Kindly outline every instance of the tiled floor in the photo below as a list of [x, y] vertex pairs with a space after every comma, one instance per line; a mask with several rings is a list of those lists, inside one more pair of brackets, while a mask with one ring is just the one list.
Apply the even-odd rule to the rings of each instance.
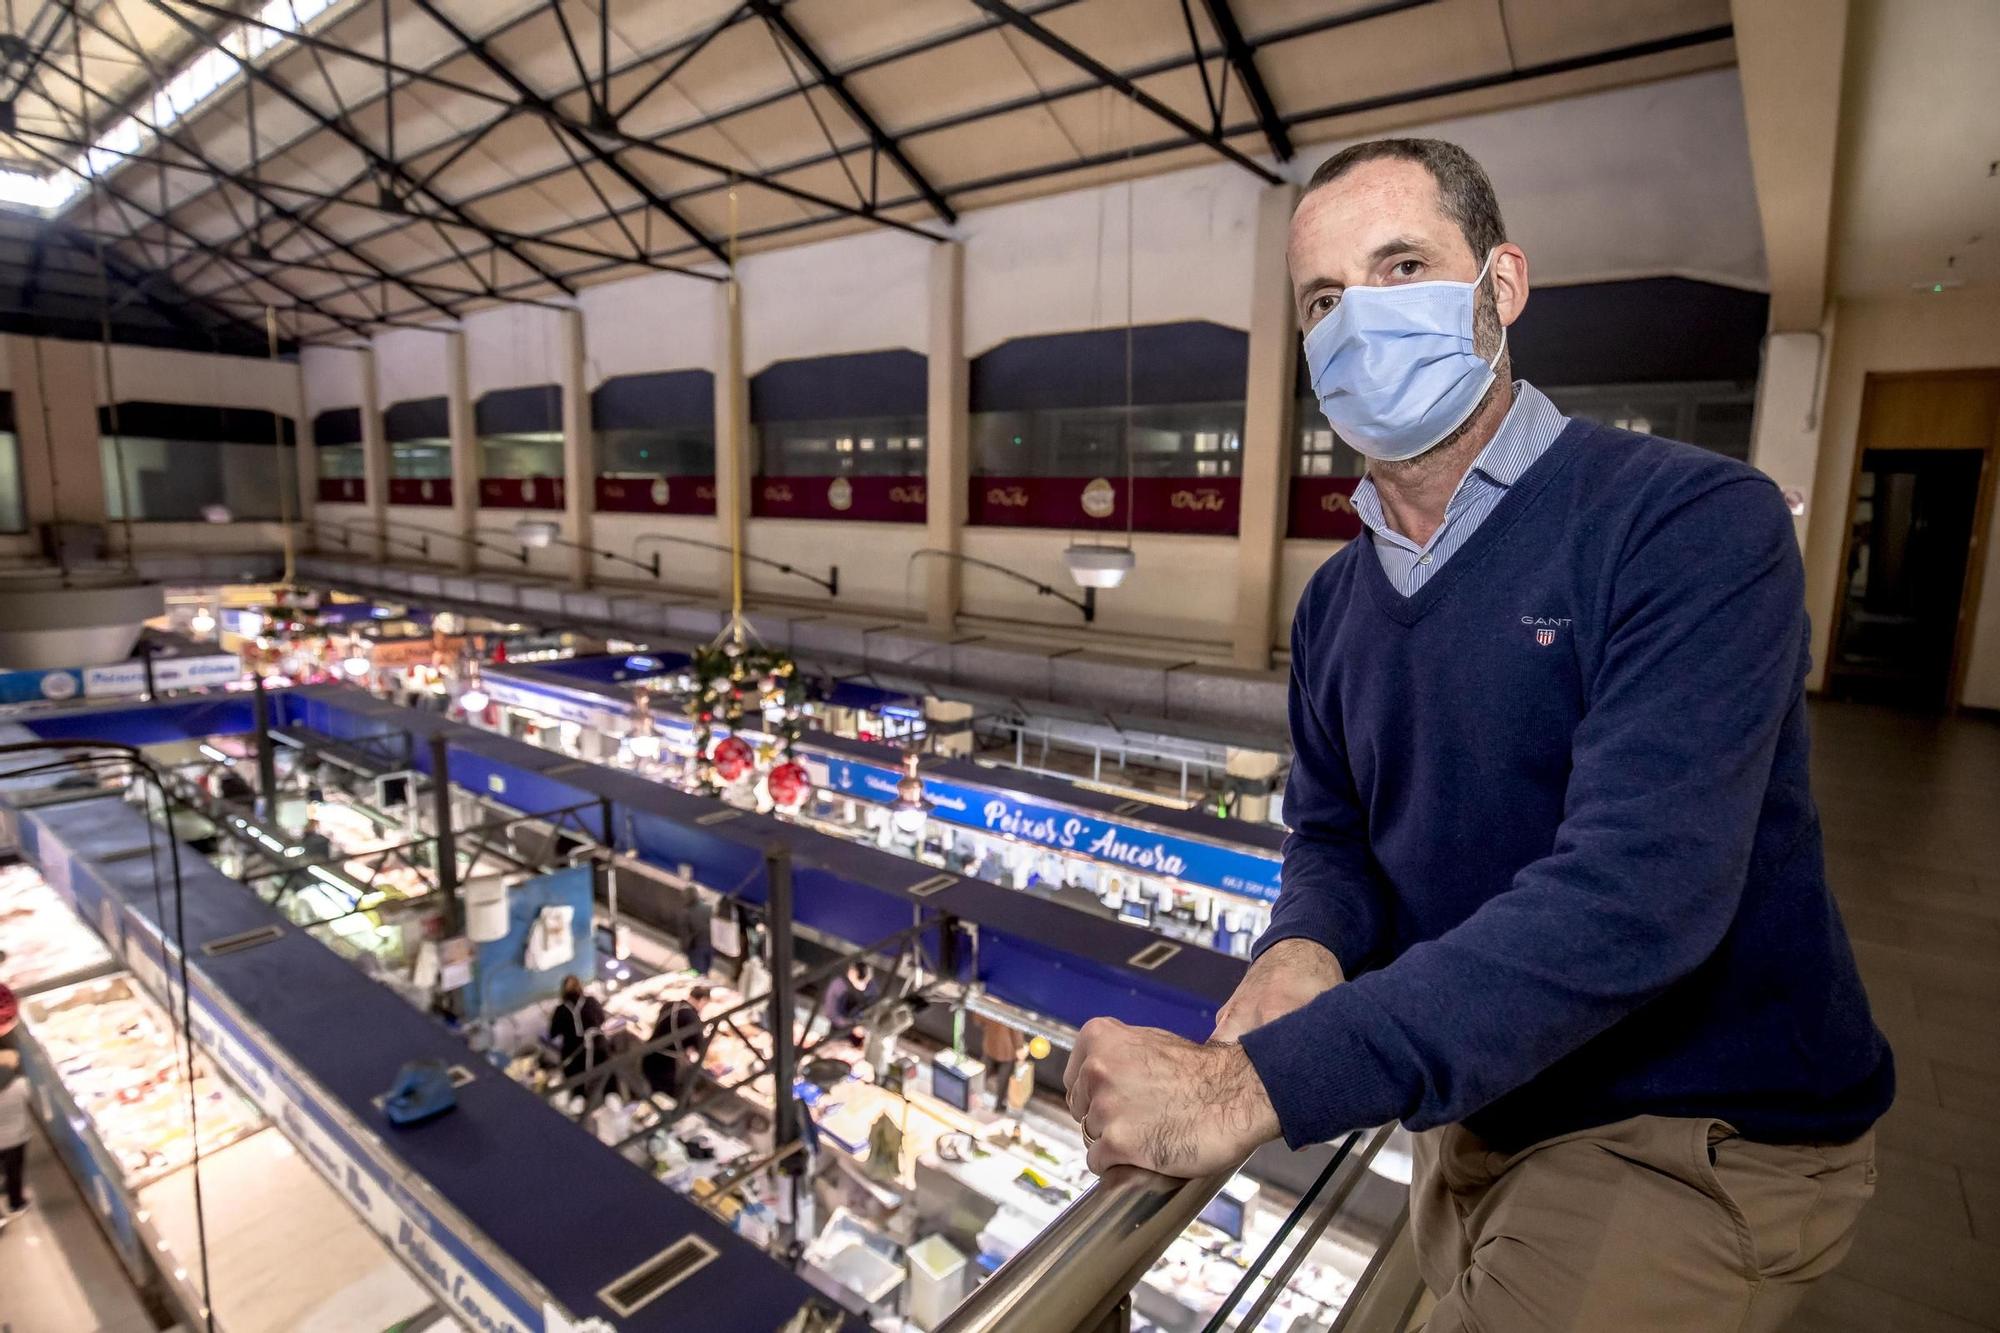
[[0, 1231], [0, 1333], [151, 1333], [155, 1325], [140, 1303], [119, 1262], [68, 1174], [37, 1129], [29, 1150], [28, 1188], [35, 1205]]
[[1992, 1333], [2000, 1329], [2000, 1012], [2000, 723], [1985, 717], [1930, 719], [1852, 705], [1818, 704], [1813, 711], [1815, 788], [1825, 828], [1828, 867], [1879, 1023], [1893, 1043], [1900, 1094], [1880, 1129], [1879, 1193], [1841, 1270], [1818, 1286], [1787, 1333]]

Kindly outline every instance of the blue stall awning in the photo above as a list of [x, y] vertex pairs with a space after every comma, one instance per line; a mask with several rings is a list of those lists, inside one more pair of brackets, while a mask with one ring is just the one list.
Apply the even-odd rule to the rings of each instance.
[[[181, 849], [181, 902], [162, 884], [163, 854], [100, 861], [97, 847], [144, 843], [144, 816], [112, 800], [88, 835], [73, 816], [38, 820], [46, 853], [64, 858], [81, 898], [116, 909], [85, 914], [94, 925], [115, 916], [125, 955], [156, 993], [188, 958], [196, 1036], [254, 1099], [278, 1117], [319, 1168], [409, 1265], [449, 1292], [456, 1317], [495, 1330], [549, 1328], [539, 1297], [545, 1292], [577, 1317], [610, 1315], [598, 1295], [677, 1238], [696, 1235], [716, 1256], [674, 1287], [673, 1297], [617, 1319], [617, 1327], [639, 1333], [697, 1327], [778, 1330], [815, 1294], [803, 1281], [562, 1117], [526, 1089], [479, 1061], [461, 1040], [344, 961], [188, 850]], [[453, 1111], [415, 1126], [393, 1128], [374, 1103], [410, 1060], [436, 1060], [468, 1070]], [[258, 929], [278, 932], [270, 941], [210, 956], [202, 946]]]

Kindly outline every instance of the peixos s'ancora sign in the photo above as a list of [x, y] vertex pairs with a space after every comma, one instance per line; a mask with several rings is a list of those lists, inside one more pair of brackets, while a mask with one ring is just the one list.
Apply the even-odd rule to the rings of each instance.
[[[926, 778], [923, 783], [932, 819], [1002, 835], [1150, 875], [1215, 889], [1268, 903], [1276, 900], [1280, 884], [1280, 860], [1249, 851], [1106, 819], [1092, 814], [1026, 801], [1008, 793]], [[815, 771], [815, 780], [828, 789], [875, 802], [894, 802], [899, 774], [890, 769], [830, 755], [807, 755], [808, 768], [825, 768], [824, 779]]]

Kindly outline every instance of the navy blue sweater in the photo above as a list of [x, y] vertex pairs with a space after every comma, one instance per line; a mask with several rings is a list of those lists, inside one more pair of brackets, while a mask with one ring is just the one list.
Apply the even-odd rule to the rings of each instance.
[[1366, 537], [1338, 552], [1312, 578], [1295, 615], [1291, 709], [1293, 744], [1282, 893], [1259, 949], [1296, 936], [1326, 944], [1351, 980], [1242, 1040], [1294, 1146], [1399, 1118], [1415, 1130], [1459, 1121], [1502, 1150], [1639, 1114], [1720, 1117], [1754, 1140], [1835, 1143], [1859, 1136], [1889, 1105], [1894, 1077], [1824, 876], [1818, 820], [1809, 789], [1804, 683], [1809, 653], [1801, 564], [1789, 515], [1773, 483], [1747, 466], [1695, 448], [1573, 421], [1436, 576], [1408, 599], [1391, 588]]

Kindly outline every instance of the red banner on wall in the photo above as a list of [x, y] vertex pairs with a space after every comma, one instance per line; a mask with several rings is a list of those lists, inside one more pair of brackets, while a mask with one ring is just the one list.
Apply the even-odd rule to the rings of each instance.
[[926, 520], [926, 479], [921, 476], [864, 476], [842, 477], [760, 476], [753, 481], [752, 515], [760, 517], [773, 517], [921, 523]]
[[708, 515], [716, 513], [716, 487], [713, 475], [688, 475], [684, 476], [645, 478], [600, 476], [595, 479], [596, 509], [601, 512], [618, 512]]
[[1139, 531], [1228, 535], [1237, 533], [1240, 504], [1240, 478], [1108, 478], [980, 476], [972, 478], [968, 519], [973, 524], [1088, 529], [1123, 530], [1127, 527], [1126, 507], [1129, 488], [1133, 528]]
[[452, 480], [448, 478], [390, 478], [389, 483], [389, 502], [394, 505], [435, 506], [449, 507], [453, 502]]
[[479, 507], [486, 508], [559, 510], [564, 507], [564, 483], [562, 477], [536, 476], [524, 478], [481, 478], [479, 485]]
[[1351, 497], [1360, 479], [1353, 477], [1294, 477], [1290, 483], [1288, 536], [1295, 538], [1327, 540], [1352, 540], [1360, 535], [1362, 526], [1353, 506]]
[[317, 497], [320, 502], [333, 503], [360, 503], [365, 501], [365, 479], [356, 477], [321, 477], [317, 483]]

